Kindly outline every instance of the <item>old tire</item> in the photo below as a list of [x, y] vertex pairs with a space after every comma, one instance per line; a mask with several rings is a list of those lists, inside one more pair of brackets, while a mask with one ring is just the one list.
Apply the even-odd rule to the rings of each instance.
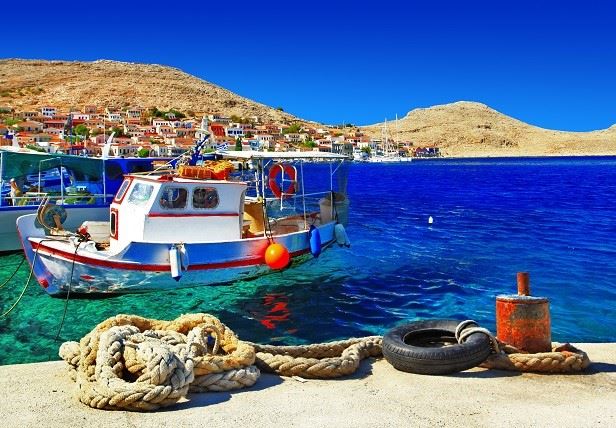
[[[383, 338], [383, 354], [386, 360], [398, 370], [414, 373], [435, 375], [459, 372], [477, 366], [487, 358], [491, 351], [489, 336], [482, 333], [470, 334], [464, 343], [458, 344], [455, 338], [455, 331], [460, 321], [454, 320], [428, 320], [405, 324], [388, 331]], [[469, 327], [478, 327], [472, 323]]]

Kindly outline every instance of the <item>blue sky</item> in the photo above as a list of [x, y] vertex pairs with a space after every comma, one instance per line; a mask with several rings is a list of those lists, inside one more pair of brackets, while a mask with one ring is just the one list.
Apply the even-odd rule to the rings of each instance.
[[62, 9], [59, 2], [5, 2], [0, 9], [4, 37], [0, 47], [0, 57], [82, 60], [106, 59], [171, 65], [254, 100], [318, 122], [367, 124], [403, 116], [411, 109], [462, 100], [480, 101], [502, 112], [538, 126], [567, 130], [589, 130], [609, 127], [616, 122], [616, 7], [609, 1], [473, 1], [310, 1], [306, 3], [274, 1], [126, 2], [111, 0], [104, 2], [71, 2]]

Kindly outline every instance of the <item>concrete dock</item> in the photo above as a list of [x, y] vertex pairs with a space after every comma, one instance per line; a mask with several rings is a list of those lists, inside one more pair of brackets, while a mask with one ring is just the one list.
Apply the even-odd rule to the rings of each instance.
[[547, 375], [476, 369], [448, 376], [424, 376], [398, 372], [384, 360], [365, 360], [355, 375], [337, 380], [299, 380], [264, 374], [252, 388], [225, 393], [190, 394], [187, 399], [170, 408], [148, 413], [96, 410], [82, 404], [75, 398], [76, 386], [69, 378], [65, 363], [60, 361], [32, 364], [0, 366], [0, 416], [5, 427], [200, 427], [409, 427], [417, 426], [458, 427], [616, 427], [616, 343], [604, 344], [574, 344], [588, 354], [593, 363], [583, 374]]

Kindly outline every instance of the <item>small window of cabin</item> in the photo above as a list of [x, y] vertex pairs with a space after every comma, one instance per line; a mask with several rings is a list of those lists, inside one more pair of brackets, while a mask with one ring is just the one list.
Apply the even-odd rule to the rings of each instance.
[[124, 179], [119, 189], [116, 194], [115, 199], [114, 197], [115, 202], [121, 202], [123, 199], [130, 185], [131, 181], [130, 179]]
[[110, 213], [110, 234], [113, 238], [117, 239], [117, 222], [118, 224], [117, 211], [113, 208]]
[[186, 189], [182, 187], [166, 186], [161, 190], [160, 206], [165, 209], [182, 209], [186, 207], [187, 201], [187, 195], [188, 193]]
[[219, 198], [218, 193], [216, 189], [211, 187], [207, 187], [203, 188], [196, 188], [193, 192], [193, 208], [198, 209], [213, 209], [217, 207], [219, 203]]
[[153, 189], [153, 185], [142, 183], [136, 183], [133, 188], [128, 199], [129, 203], [136, 205], [143, 205], [147, 203], [151, 196]]

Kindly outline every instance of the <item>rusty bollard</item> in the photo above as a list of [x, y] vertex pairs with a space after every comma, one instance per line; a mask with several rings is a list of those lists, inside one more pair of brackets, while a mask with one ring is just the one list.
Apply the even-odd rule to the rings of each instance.
[[551, 332], [549, 306], [548, 298], [530, 296], [529, 276], [528, 272], [517, 272], [517, 279], [518, 295], [499, 295], [496, 299], [496, 306], [497, 338], [502, 341], [519, 349], [532, 353], [551, 352]]

